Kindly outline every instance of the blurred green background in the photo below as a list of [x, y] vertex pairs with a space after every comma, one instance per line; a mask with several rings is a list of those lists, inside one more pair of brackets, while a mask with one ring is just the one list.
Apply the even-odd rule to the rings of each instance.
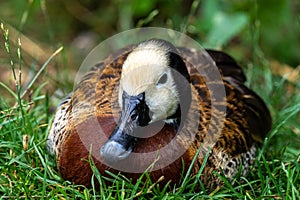
[[242, 1], [236, 0], [204, 0], [200, 1], [182, 0], [146, 0], [142, 1], [134, 0], [114, 0], [110, 1], [82, 0], [67, 0], [63, 1], [57, 0], [14, 0], [6, 1], [2, 0], [0, 4], [0, 20], [13, 27], [32, 40], [46, 51], [54, 49], [62, 43], [69, 53], [82, 56], [76, 62], [80, 61], [90, 49], [103, 40], [119, 32], [140, 26], [154, 26], [171, 28], [180, 31], [184, 31], [206, 47], [229, 50], [239, 57], [251, 55], [254, 41], [256, 42], [266, 58], [271, 58], [294, 67], [300, 64], [300, 11], [300, 2], [296, 0], [246, 0]]

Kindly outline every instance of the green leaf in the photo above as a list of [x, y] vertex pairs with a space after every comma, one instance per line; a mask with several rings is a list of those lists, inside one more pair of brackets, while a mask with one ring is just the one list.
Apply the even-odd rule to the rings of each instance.
[[212, 27], [208, 35], [207, 41], [204, 45], [205, 47], [212, 48], [216, 48], [220, 47], [224, 45], [240, 32], [248, 23], [249, 19], [247, 15], [243, 13], [227, 14], [223, 12], [218, 12], [214, 17], [212, 21]]

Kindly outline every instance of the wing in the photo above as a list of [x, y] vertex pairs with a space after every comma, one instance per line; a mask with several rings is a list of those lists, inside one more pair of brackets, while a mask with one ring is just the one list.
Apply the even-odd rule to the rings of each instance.
[[[225, 53], [219, 51], [211, 50], [206, 50], [209, 55], [213, 60], [220, 71], [221, 72], [226, 91], [228, 104], [227, 109], [227, 118], [231, 117], [230, 115], [234, 116], [231, 120], [235, 120], [242, 117], [246, 119], [247, 125], [242, 125], [241, 128], [244, 129], [248, 129], [253, 139], [258, 142], [262, 142], [264, 138], [268, 132], [271, 128], [272, 122], [270, 114], [268, 109], [263, 100], [254, 92], [248, 88], [244, 84], [246, 78], [241, 68], [234, 59]], [[181, 52], [184, 59], [188, 61], [192, 59], [199, 59], [196, 63], [201, 63], [201, 59], [200, 61], [199, 58], [203, 57], [203, 53], [196, 51], [192, 49], [183, 48], [179, 48], [180, 52]], [[239, 108], [244, 110], [244, 114], [238, 116], [233, 112], [240, 112]], [[189, 69], [190, 73], [194, 73], [193, 69]], [[240, 102], [242, 106], [238, 106], [238, 102]], [[229, 107], [230, 104], [234, 106]]]
[[220, 70], [224, 76], [224, 80], [228, 82], [239, 92], [239, 96], [244, 103], [244, 107], [246, 111], [246, 115], [250, 131], [254, 140], [259, 142], [263, 142], [263, 140], [266, 135], [271, 128], [272, 120], [268, 109], [263, 100], [254, 92], [250, 89], [245, 86], [244, 83], [247, 80], [242, 70], [234, 60], [234, 59], [225, 53], [217, 51], [211, 50], [206, 50], [209, 54], [216, 63], [217, 66]]
[[210, 56], [215, 62], [217, 67], [221, 70], [224, 77], [231, 77], [240, 82], [243, 83], [246, 81], [246, 78], [240, 66], [238, 66], [234, 59], [228, 55], [222, 52], [213, 50], [206, 50]]

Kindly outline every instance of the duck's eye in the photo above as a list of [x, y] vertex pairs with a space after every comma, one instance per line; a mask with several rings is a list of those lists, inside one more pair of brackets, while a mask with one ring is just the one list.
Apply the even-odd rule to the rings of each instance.
[[163, 84], [167, 82], [168, 77], [166, 73], [164, 73], [159, 79], [157, 82], [157, 85]]

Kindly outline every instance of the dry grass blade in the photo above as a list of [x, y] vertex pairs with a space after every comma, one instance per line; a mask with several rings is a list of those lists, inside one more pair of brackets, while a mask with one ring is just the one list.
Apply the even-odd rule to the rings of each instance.
[[293, 68], [285, 64], [280, 63], [277, 61], [272, 61], [270, 62], [270, 66], [272, 73], [272, 74], [282, 76], [280, 77], [285, 77], [288, 81], [294, 84], [298, 84], [300, 79], [300, 65], [299, 65], [295, 68]]
[[42, 45], [35, 42], [28, 37], [21, 33], [13, 27], [10, 25], [6, 23], [2, 23], [9, 31], [9, 33], [10, 41], [14, 42], [19, 40], [22, 41], [22, 49], [27, 53], [34, 58], [39, 58], [42, 60], [46, 60], [47, 58], [47, 54], [48, 56], [51, 52], [45, 48], [41, 47]]

